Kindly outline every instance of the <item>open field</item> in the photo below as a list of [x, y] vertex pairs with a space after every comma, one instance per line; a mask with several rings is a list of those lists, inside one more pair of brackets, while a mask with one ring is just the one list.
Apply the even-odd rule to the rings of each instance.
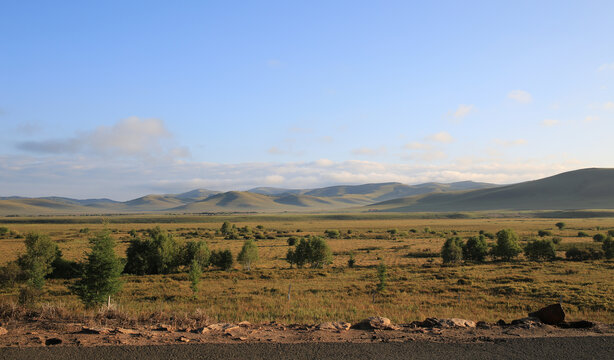
[[[563, 260], [541, 263], [520, 259], [514, 262], [443, 266], [438, 254], [445, 239], [455, 233], [462, 237], [474, 236], [481, 230], [492, 233], [504, 228], [512, 228], [524, 239], [535, 238], [538, 230], [551, 230], [554, 236], [561, 237], [559, 256], [564, 258], [564, 250], [575, 244], [592, 247], [601, 245], [592, 241], [591, 236], [614, 228], [614, 218], [562, 219], [568, 225], [561, 231], [554, 226], [558, 218], [493, 218], [425, 219], [400, 215], [336, 215], [139, 216], [106, 217], [107, 224], [103, 225], [100, 217], [30, 218], [2, 218], [0, 223], [14, 232], [0, 238], [1, 264], [13, 260], [24, 250], [21, 234], [36, 231], [48, 234], [56, 241], [67, 259], [81, 260], [88, 247], [88, 237], [106, 226], [117, 240], [117, 252], [123, 256], [128, 245], [130, 230], [141, 231], [158, 225], [173, 234], [180, 242], [204, 238], [212, 250], [229, 249], [236, 255], [243, 244], [243, 240], [226, 240], [216, 234], [223, 221], [230, 221], [240, 227], [261, 225], [266, 238], [257, 241], [260, 260], [251, 272], [243, 271], [238, 264], [229, 272], [211, 269], [203, 274], [198, 301], [192, 298], [187, 274], [135, 276], [124, 275], [124, 288], [114, 299], [120, 310], [135, 318], [147, 319], [152, 313], [185, 315], [197, 313], [207, 318], [223, 321], [310, 323], [326, 320], [354, 321], [373, 315], [385, 316], [398, 323], [433, 317], [458, 317], [484, 321], [508, 320], [526, 316], [527, 312], [561, 299], [570, 318], [614, 323], [614, 262], [603, 260], [576, 262]], [[322, 235], [326, 229], [339, 229], [343, 238], [327, 240], [334, 254], [333, 264], [323, 269], [290, 269], [284, 258], [289, 247], [286, 242], [289, 236]], [[74, 280], [48, 280], [40, 304], [54, 304], [73, 314], [87, 314], [78, 300], [66, 287]], [[388, 267], [388, 287], [384, 293], [372, 296], [377, 280], [375, 266], [383, 261]], [[0, 294], [1, 302], [16, 301], [18, 289], [4, 289]], [[350, 253], [354, 254], [357, 267], [347, 268]], [[577, 237], [579, 230], [588, 233], [591, 237]], [[388, 234], [389, 229], [398, 229], [397, 235]]]

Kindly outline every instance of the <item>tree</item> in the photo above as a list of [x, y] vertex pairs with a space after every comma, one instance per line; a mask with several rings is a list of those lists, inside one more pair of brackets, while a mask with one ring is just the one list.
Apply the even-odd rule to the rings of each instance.
[[441, 256], [444, 264], [451, 263], [460, 262], [462, 259], [462, 249], [463, 245], [462, 240], [458, 237], [454, 237], [452, 238], [448, 238], [442, 247], [441, 252]]
[[197, 298], [198, 290], [198, 286], [200, 282], [202, 274], [202, 264], [198, 262], [199, 261], [195, 258], [190, 262], [189, 268], [188, 277], [190, 281], [190, 287], [193, 292], [194, 298]]
[[561, 230], [567, 225], [563, 222], [558, 222], [554, 225], [560, 230]]
[[231, 233], [232, 232], [232, 228], [231, 224], [227, 221], [225, 221], [222, 225], [220, 229], [220, 231], [222, 234], [223, 235], [227, 235]]
[[319, 237], [311, 237], [309, 241], [309, 245], [310, 249], [308, 258], [312, 268], [321, 268], [325, 265], [332, 263], [332, 252], [329, 247], [327, 243], [323, 238]]
[[46, 235], [38, 233], [28, 233], [25, 239], [26, 253], [21, 255], [17, 261], [21, 269], [23, 270], [29, 286], [40, 291], [45, 283], [45, 277], [50, 274], [53, 270], [52, 264], [58, 255], [59, 250], [57, 245]]
[[286, 261], [290, 264], [290, 268], [292, 268], [295, 263], [296, 265], [296, 257], [295, 250], [291, 249], [288, 249], [286, 256]]
[[251, 265], [258, 260], [258, 249], [256, 243], [252, 240], [246, 240], [244, 243], [242, 248], [239, 254], [238, 253], [237, 261], [240, 262], [247, 271], [251, 271]]
[[220, 268], [223, 270], [227, 271], [231, 269], [234, 262], [233, 257], [231, 251], [228, 249], [221, 251], [212, 251], [210, 260], [211, 264]]
[[529, 242], [525, 247], [524, 251], [527, 258], [532, 261], [548, 261], [553, 260], [556, 256], [556, 249], [554, 243], [550, 240], [543, 239], [545, 240], [537, 240]]
[[348, 260], [348, 266], [349, 268], [353, 268], [355, 266], [355, 262], [356, 262], [354, 257], [354, 253], [352, 253], [354, 252], [350, 253], [350, 256]]
[[131, 238], [129, 247], [126, 252], [127, 256], [127, 262], [125, 270], [128, 273], [140, 275], [149, 274], [168, 274], [176, 271], [178, 266], [182, 264], [182, 250], [172, 235], [163, 230], [159, 226], [148, 230], [149, 237], [145, 239], [137, 238]]
[[290, 246], [295, 246], [298, 240], [298, 238], [294, 236], [292, 236], [287, 239], [287, 244]]
[[115, 244], [108, 231], [103, 231], [90, 239], [91, 249], [83, 266], [83, 271], [81, 279], [76, 283], [72, 290], [80, 298], [87, 308], [103, 303], [110, 296], [116, 293], [121, 289], [122, 283], [120, 279], [121, 274], [124, 267], [121, 260], [115, 253], [114, 248]]
[[540, 237], [551, 236], [552, 234], [552, 232], [548, 230], [538, 230], [538, 236]]
[[485, 239], [485, 235], [480, 235], [478, 236], [469, 238], [462, 248], [463, 258], [466, 260], [476, 261], [479, 262], [483, 262], [485, 258], [488, 254], [488, 246]]
[[593, 235], [593, 240], [596, 242], [603, 242], [606, 238], [606, 236], [600, 233]]
[[387, 269], [386, 265], [382, 262], [378, 265], [377, 270], [377, 276], [379, 280], [379, 281], [376, 288], [377, 292], [382, 292], [385, 290], [387, 283]]
[[502, 259], [506, 261], [510, 261], [516, 257], [522, 252], [522, 248], [520, 246], [518, 242], [518, 236], [513, 230], [509, 229], [504, 229], [497, 232], [496, 236], [497, 240], [497, 244], [493, 249], [493, 253], [494, 257]]
[[614, 241], [612, 237], [608, 236], [603, 242], [602, 247], [604, 254], [607, 259], [611, 259], [614, 258]]
[[188, 267], [191, 266], [193, 261], [196, 261], [200, 266], [202, 270], [208, 266], [209, 266], [211, 253], [205, 241], [190, 241], [185, 244], [183, 251], [183, 264]]

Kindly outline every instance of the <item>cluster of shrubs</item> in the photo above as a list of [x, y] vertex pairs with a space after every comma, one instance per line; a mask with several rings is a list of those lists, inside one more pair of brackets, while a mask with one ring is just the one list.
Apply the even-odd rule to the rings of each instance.
[[614, 259], [614, 241], [612, 236], [607, 236], [602, 240], [602, 244], [601, 249], [585, 248], [582, 249], [575, 246], [566, 251], [566, 258], [573, 261], [598, 260], [603, 258], [610, 259]]
[[310, 236], [305, 238], [301, 238], [297, 243], [296, 240], [288, 241], [289, 245], [291, 242], [295, 245], [293, 249], [289, 249], [286, 255], [286, 260], [291, 266], [295, 265], [299, 268], [301, 268], [308, 264], [313, 268], [321, 268], [325, 265], [332, 263], [332, 253], [326, 241], [322, 237], [314, 236]]

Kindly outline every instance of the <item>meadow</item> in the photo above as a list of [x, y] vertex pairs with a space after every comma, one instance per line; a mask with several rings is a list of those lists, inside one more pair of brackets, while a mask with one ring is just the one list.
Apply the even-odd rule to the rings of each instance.
[[[528, 312], [554, 302], [562, 302], [570, 318], [614, 323], [614, 261], [594, 260], [579, 262], [564, 260], [564, 251], [572, 246], [599, 248], [591, 236], [614, 228], [614, 218], [568, 219], [494, 216], [447, 218], [423, 218], [401, 214], [307, 215], [237, 215], [215, 216], [164, 215], [154, 216], [139, 215], [121, 216], [0, 218], [0, 226], [9, 228], [11, 232], [0, 237], [0, 265], [13, 260], [24, 250], [22, 234], [34, 231], [47, 234], [58, 244], [66, 259], [82, 260], [89, 247], [88, 239], [99, 230], [110, 229], [117, 243], [116, 252], [124, 257], [132, 229], [140, 233], [157, 225], [172, 234], [180, 242], [204, 238], [212, 250], [230, 249], [236, 257], [244, 240], [225, 240], [217, 231], [226, 220], [240, 227], [261, 228], [265, 238], [257, 240], [259, 260], [249, 273], [236, 263], [230, 271], [211, 269], [203, 273], [197, 299], [193, 298], [187, 273], [141, 276], [123, 275], [124, 287], [112, 300], [118, 310], [132, 318], [145, 320], [155, 312], [179, 317], [196, 313], [217, 321], [235, 321], [297, 323], [314, 323], [327, 320], [356, 321], [369, 316], [380, 315], [400, 323], [432, 317], [457, 317], [483, 321], [509, 320], [526, 316]], [[559, 260], [548, 262], [530, 262], [521, 257], [513, 262], [488, 262], [480, 264], [443, 265], [439, 253], [444, 240], [450, 236], [471, 237], [481, 231], [492, 233], [509, 227], [519, 234], [522, 243], [537, 237], [538, 230], [548, 230], [561, 239], [558, 249]], [[287, 239], [292, 236], [324, 235], [324, 230], [339, 229], [341, 238], [327, 240], [334, 255], [333, 263], [322, 269], [291, 269], [285, 259], [288, 248]], [[74, 280], [49, 279], [37, 306], [57, 306], [70, 313], [87, 316], [88, 312], [67, 288]], [[376, 267], [382, 262], [388, 267], [387, 289], [379, 294], [374, 291], [378, 281]], [[16, 303], [18, 288], [0, 289], [0, 303]], [[351, 253], [356, 262], [354, 268], [347, 267]], [[560, 231], [554, 224], [563, 220], [567, 226]], [[580, 231], [587, 233], [590, 237], [577, 237]]]

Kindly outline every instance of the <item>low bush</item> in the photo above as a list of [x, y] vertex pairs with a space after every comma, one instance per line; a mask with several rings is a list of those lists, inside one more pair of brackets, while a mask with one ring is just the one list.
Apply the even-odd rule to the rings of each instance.
[[540, 237], [551, 236], [552, 234], [552, 232], [548, 230], [538, 230], [538, 236]]
[[463, 244], [462, 240], [458, 237], [454, 237], [446, 240], [446, 241], [442, 247], [441, 252], [441, 256], [444, 264], [460, 262], [463, 257]]
[[535, 240], [528, 243], [525, 247], [524, 251], [526, 256], [529, 260], [536, 261], [548, 261], [553, 260], [556, 256], [556, 252], [554, 243], [550, 240], [544, 240]]
[[488, 246], [485, 239], [485, 235], [480, 235], [478, 236], [469, 238], [462, 248], [463, 258], [466, 260], [481, 262], [483, 262], [488, 254]]

